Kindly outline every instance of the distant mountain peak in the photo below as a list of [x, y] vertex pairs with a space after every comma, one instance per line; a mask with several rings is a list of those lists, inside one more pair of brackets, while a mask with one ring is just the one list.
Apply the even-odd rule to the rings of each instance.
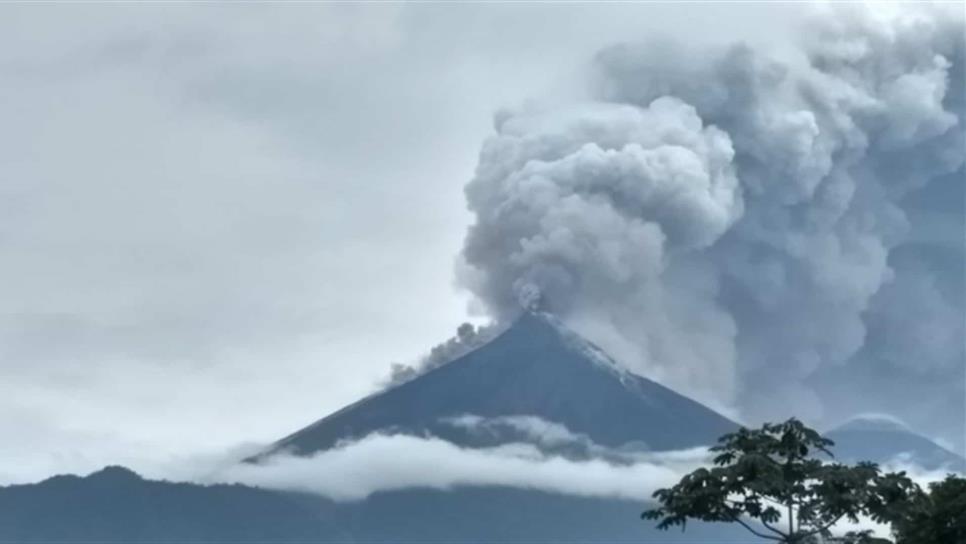
[[125, 467], [117, 465], [110, 465], [88, 475], [86, 479], [115, 483], [130, 482], [138, 482], [143, 479], [139, 474]]
[[940, 469], [962, 471], [966, 470], [966, 459], [916, 432], [902, 421], [888, 414], [861, 414], [850, 419], [841, 425], [829, 431], [826, 436], [835, 442], [833, 450], [837, 458], [850, 461], [871, 461], [881, 463], [905, 461], [929, 470], [936, 470]]
[[859, 431], [863, 430], [872, 431], [911, 431], [911, 429], [905, 422], [894, 416], [882, 413], [863, 413], [852, 417], [834, 429], [834, 431], [845, 430], [850, 430]]

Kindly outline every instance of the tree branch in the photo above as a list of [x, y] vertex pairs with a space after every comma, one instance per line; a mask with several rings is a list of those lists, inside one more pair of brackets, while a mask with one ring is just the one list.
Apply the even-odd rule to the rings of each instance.
[[741, 525], [754, 535], [764, 539], [771, 540], [778, 542], [782, 542], [785, 541], [784, 534], [779, 532], [782, 536], [782, 538], [773, 536], [756, 531], [749, 525], [745, 522], [741, 520], [739, 516], [733, 516], [733, 520]]
[[808, 532], [803, 533], [800, 535], [803, 539], [823, 532], [827, 530], [832, 526], [843, 518], [846, 515], [843, 513], [825, 525]]
[[770, 530], [778, 535], [782, 536], [783, 538], [787, 536], [787, 535], [780, 530], [774, 527], [773, 527], [766, 522], [760, 519], [760, 523], [766, 528]]
[[[784, 539], [788, 536], [780, 530], [770, 525], [763, 520], [758, 520], [763, 526]], [[755, 494], [742, 496], [747, 500], [749, 498], [754, 498], [768, 501], [769, 499], [763, 496]], [[739, 507], [745, 504], [743, 501], [737, 501], [725, 498], [725, 501]]]

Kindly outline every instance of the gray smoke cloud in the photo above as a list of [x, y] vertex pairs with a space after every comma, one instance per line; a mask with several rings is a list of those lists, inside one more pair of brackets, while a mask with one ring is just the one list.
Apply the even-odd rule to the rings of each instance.
[[[823, 418], [821, 396], [807, 382], [824, 372], [865, 360], [894, 372], [948, 373], [963, 363], [962, 296], [951, 296], [938, 276], [961, 272], [937, 272], [918, 249], [907, 246], [914, 228], [907, 202], [941, 179], [962, 199], [964, 26], [961, 10], [927, 6], [907, 6], [890, 12], [850, 7], [815, 17], [794, 51], [760, 51], [741, 44], [717, 50], [695, 50], [668, 42], [618, 45], [601, 51], [594, 59], [588, 103], [552, 107], [528, 106], [496, 115], [495, 134], [484, 143], [475, 175], [466, 188], [467, 204], [477, 220], [469, 229], [458, 269], [460, 279], [499, 322], [508, 320], [534, 301], [589, 337], [634, 370], [716, 406], [735, 406], [749, 419], [773, 419], [793, 413], [810, 418]], [[947, 247], [954, 261], [962, 247]]]
[[413, 363], [409, 364], [396, 362], [390, 363], [390, 374], [381, 386], [385, 388], [390, 388], [411, 380], [429, 371], [464, 355], [480, 347], [496, 337], [505, 328], [496, 323], [485, 325], [475, 325], [471, 323], [463, 323], [457, 328], [456, 335], [445, 341], [436, 345], [426, 354]]

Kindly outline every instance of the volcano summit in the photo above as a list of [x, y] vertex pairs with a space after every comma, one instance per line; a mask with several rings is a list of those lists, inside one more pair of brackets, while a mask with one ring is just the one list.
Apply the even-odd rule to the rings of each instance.
[[626, 371], [596, 346], [570, 331], [550, 315], [526, 311], [501, 335], [478, 349], [407, 382], [358, 401], [275, 443], [266, 454], [281, 451], [304, 455], [330, 448], [340, 441], [360, 438], [373, 432], [388, 431], [420, 435], [431, 434], [463, 446], [485, 446], [513, 438], [502, 432], [488, 432], [484, 437], [454, 423], [465, 417], [496, 418], [527, 416], [563, 426], [601, 446], [662, 451], [709, 445], [720, 435], [734, 429], [738, 425], [710, 409], [659, 384]]

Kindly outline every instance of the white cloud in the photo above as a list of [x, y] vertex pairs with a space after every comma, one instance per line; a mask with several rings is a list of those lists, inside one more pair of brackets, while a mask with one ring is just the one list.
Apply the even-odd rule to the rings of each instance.
[[468, 449], [434, 437], [420, 437], [402, 434], [374, 434], [307, 457], [278, 454], [256, 464], [238, 464], [208, 477], [207, 481], [234, 482], [268, 488], [310, 492], [341, 501], [364, 499], [373, 493], [410, 488], [452, 489], [463, 486], [501, 486], [581, 496], [643, 500], [649, 498], [655, 489], [672, 485], [698, 462], [700, 452], [690, 451], [679, 455], [669, 454], [658, 459], [619, 464], [596, 459], [578, 461], [544, 453], [529, 443], [512, 443], [492, 448]]

